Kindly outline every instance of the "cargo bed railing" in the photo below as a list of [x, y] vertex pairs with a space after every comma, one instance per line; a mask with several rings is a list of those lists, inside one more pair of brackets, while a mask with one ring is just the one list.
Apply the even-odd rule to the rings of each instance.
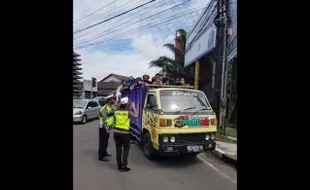
[[163, 85], [149, 84], [148, 87], [161, 88], [173, 88], [188, 89], [194, 89], [194, 87], [192, 86], [187, 86], [173, 85]]

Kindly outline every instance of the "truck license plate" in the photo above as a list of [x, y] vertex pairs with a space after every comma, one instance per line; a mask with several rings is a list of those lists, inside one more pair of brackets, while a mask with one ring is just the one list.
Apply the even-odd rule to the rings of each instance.
[[199, 152], [204, 148], [201, 146], [187, 146], [188, 153], [189, 152]]

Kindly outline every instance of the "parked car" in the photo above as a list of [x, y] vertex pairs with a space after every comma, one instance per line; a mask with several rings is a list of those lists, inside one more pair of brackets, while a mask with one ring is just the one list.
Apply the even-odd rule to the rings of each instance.
[[103, 96], [98, 96], [92, 99], [98, 101], [102, 98], [106, 98]]
[[98, 102], [94, 100], [82, 99], [74, 99], [73, 102], [73, 122], [79, 122], [85, 124], [88, 120], [98, 118], [99, 116], [99, 114], [100, 106]]

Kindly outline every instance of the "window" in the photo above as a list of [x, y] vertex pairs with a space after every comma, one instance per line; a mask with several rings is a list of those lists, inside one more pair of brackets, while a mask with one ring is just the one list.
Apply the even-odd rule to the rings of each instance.
[[97, 102], [93, 101], [92, 103], [92, 107], [94, 107], [94, 108], [99, 106], [99, 104]]
[[157, 107], [156, 96], [152, 94], [148, 94], [147, 100], [147, 104], [146, 107], [152, 109], [157, 109]]
[[90, 106], [92, 109], [93, 105], [92, 107], [92, 102], [88, 102], [87, 106], [86, 107], [87, 110]]
[[202, 92], [198, 92], [183, 90], [162, 90], [161, 92], [160, 90], [160, 95], [161, 99], [160, 100], [163, 111], [169, 111], [167, 112], [174, 111], [181, 111], [183, 110], [194, 111], [198, 109], [206, 108], [207, 109], [211, 109], [211, 107], [205, 96]]
[[74, 101], [73, 99], [73, 108], [84, 108], [84, 106], [85, 106], [87, 102], [84, 100], [75, 99]]

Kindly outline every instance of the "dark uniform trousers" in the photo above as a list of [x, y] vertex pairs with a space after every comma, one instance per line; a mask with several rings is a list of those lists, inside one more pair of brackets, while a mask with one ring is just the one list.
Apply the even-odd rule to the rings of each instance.
[[130, 134], [128, 134], [114, 133], [114, 138], [116, 146], [116, 151], [117, 163], [119, 168], [122, 166], [127, 166], [128, 164], [128, 157], [130, 146]]
[[109, 137], [110, 135], [106, 132], [105, 128], [99, 128], [99, 144], [98, 159], [100, 160], [107, 156], [108, 153], [107, 152], [108, 143]]

